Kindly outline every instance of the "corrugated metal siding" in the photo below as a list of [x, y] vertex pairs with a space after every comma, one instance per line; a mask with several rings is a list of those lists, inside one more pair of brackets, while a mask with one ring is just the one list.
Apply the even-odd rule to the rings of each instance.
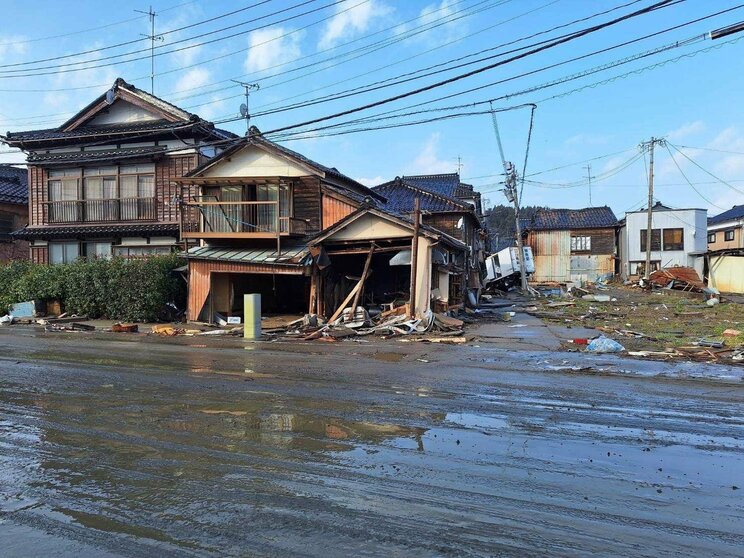
[[210, 276], [212, 272], [254, 273], [261, 274], [287, 274], [300, 275], [304, 273], [304, 269], [293, 266], [271, 265], [265, 264], [244, 264], [228, 262], [193, 260], [189, 260], [189, 283], [187, 319], [191, 321], [197, 320], [207, 300], [210, 290]]
[[538, 282], [549, 281], [570, 281], [570, 231], [531, 231], [528, 237], [528, 244], [532, 249], [535, 261], [535, 273], [532, 280]]
[[709, 281], [710, 285], [722, 292], [731, 293], [744, 294], [744, 256], [711, 256], [710, 261]]
[[357, 207], [334, 197], [324, 194], [323, 197], [322, 207], [323, 217], [322, 216], [323, 229], [326, 229], [344, 218], [355, 211], [356, 211]]
[[612, 256], [606, 255], [581, 255], [577, 256], [571, 256], [570, 261], [570, 280], [577, 282], [589, 281], [591, 282], [595, 281], [601, 276], [608, 274], [614, 273], [614, 260]]

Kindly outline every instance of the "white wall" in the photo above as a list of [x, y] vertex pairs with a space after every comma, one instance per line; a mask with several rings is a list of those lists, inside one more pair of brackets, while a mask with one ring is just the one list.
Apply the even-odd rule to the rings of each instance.
[[[682, 209], [678, 210], [658, 210], [652, 212], [652, 229], [684, 228], [684, 251], [651, 251], [651, 261], [660, 261], [662, 267], [683, 266], [701, 267], [698, 271], [702, 271], [702, 258], [693, 254], [704, 254], [707, 250], [707, 211], [703, 209]], [[623, 273], [634, 273], [634, 266], [627, 267], [629, 263], [641, 261], [645, 261], [646, 255], [640, 244], [640, 231], [647, 228], [647, 212], [626, 213], [626, 230], [621, 234], [623, 266]]]
[[104, 112], [101, 112], [91, 120], [89, 124], [94, 125], [100, 125], [120, 123], [124, 123], [141, 122], [157, 120], [158, 116], [146, 110], [126, 101], [118, 100]]
[[247, 146], [229, 157], [220, 161], [203, 173], [204, 177], [276, 177], [280, 176], [295, 177], [311, 175], [315, 173], [304, 166], [295, 163], [286, 158], [272, 154], [265, 150], [255, 146]]

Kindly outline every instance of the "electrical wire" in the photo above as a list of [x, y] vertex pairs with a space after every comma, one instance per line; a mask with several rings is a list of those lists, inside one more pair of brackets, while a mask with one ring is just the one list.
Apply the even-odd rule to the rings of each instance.
[[744, 191], [741, 190], [735, 187], [728, 182], [715, 175], [711, 172], [702, 167], [702, 166], [691, 158], [689, 156], [667, 140], [666, 144], [670, 145], [673, 149], [679, 153], [694, 165], [707, 174], [719, 182], [727, 186], [738, 193], [744, 195]]
[[716, 204], [703, 195], [692, 183], [682, 169], [676, 160], [670, 149], [668, 144], [665, 144], [665, 147], [670, 157], [680, 173], [689, 185], [698, 195], [701, 198], [705, 201], [710, 205], [719, 209], [724, 210], [726, 209]]

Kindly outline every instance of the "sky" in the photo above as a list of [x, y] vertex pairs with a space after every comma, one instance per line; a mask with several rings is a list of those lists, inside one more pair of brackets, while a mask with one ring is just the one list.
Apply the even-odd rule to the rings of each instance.
[[[744, 7], [666, 32], [661, 32], [738, 5], [730, 0], [685, 0], [513, 61], [509, 59], [559, 36], [608, 21], [653, 4], [655, 0], [302, 0], [202, 1], [154, 0], [156, 32], [155, 94], [206, 119], [236, 133], [245, 134], [245, 121], [238, 119], [243, 90], [233, 79], [260, 85], [250, 96], [251, 124], [266, 132], [354, 109], [501, 62], [496, 67], [391, 102], [301, 128], [305, 134], [269, 136], [370, 186], [402, 175], [460, 172], [464, 182], [473, 183], [490, 205], [503, 203], [502, 164], [488, 100], [492, 101], [505, 156], [522, 174], [531, 113], [527, 103], [536, 104], [521, 204], [572, 208], [609, 205], [619, 217], [646, 204], [649, 155], [638, 148], [652, 137], [667, 139], [666, 145], [655, 145], [655, 198], [672, 207], [703, 207], [712, 215], [744, 202], [744, 123], [742, 119], [744, 32], [712, 41], [705, 33], [744, 20]], [[0, 21], [0, 128], [1, 132], [55, 127], [108, 89], [118, 76], [143, 89], [150, 90], [150, 19], [136, 10], [148, 11], [150, 4], [133, 2], [3, 0], [3, 17]], [[430, 111], [333, 130], [321, 127], [393, 111], [406, 112]], [[22, 163], [24, 157], [0, 145], [0, 162]], [[479, 102], [484, 104], [435, 112], [430, 110]], [[318, 102], [289, 109], [290, 104]]]

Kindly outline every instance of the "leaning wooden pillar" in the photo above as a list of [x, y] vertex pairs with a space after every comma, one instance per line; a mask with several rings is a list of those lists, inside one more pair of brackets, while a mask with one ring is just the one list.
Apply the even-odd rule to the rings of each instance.
[[418, 253], [418, 239], [420, 227], [420, 198], [416, 197], [414, 202], [413, 225], [414, 227], [411, 248], [410, 285], [409, 302], [409, 318], [415, 318], [416, 294], [417, 273]]
[[317, 266], [313, 263], [311, 267], [311, 277], [310, 292], [308, 310], [308, 314], [312, 314], [317, 313], [318, 285], [318, 271]]

